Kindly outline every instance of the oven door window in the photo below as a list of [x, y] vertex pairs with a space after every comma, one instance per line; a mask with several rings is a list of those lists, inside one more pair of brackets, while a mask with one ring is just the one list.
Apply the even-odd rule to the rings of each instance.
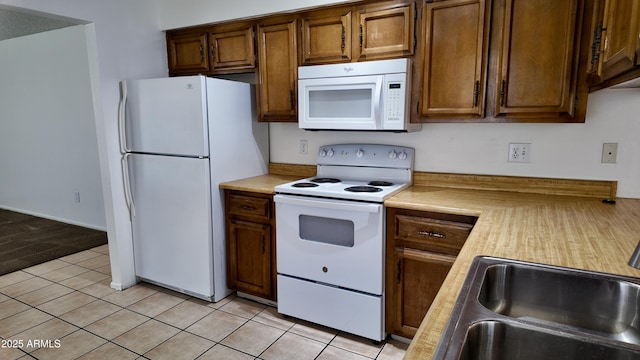
[[299, 237], [303, 240], [311, 241], [345, 247], [353, 247], [355, 238], [354, 225], [353, 221], [349, 220], [331, 218], [307, 215], [299, 215]]

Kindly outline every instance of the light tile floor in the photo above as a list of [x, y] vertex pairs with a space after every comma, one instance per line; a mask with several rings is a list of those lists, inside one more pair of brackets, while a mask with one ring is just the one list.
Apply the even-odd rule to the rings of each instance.
[[110, 289], [110, 269], [107, 245], [54, 260], [0, 277], [0, 359], [223, 359], [227, 360], [240, 359], [316, 359], [320, 360], [337, 359], [401, 359], [408, 345], [391, 339], [376, 346], [369, 340], [293, 318], [286, 318], [278, 314], [275, 308], [231, 295], [217, 303], [210, 303], [148, 284], [139, 284], [124, 291]]

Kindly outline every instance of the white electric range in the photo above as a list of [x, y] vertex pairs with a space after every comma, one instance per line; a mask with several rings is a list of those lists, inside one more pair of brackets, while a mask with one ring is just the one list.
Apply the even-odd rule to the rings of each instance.
[[385, 211], [383, 204], [385, 199], [409, 186], [412, 181], [414, 149], [400, 146], [373, 144], [338, 144], [322, 146], [319, 150], [317, 160], [317, 176], [275, 186], [278, 286], [278, 312], [379, 341], [385, 339], [384, 316]]

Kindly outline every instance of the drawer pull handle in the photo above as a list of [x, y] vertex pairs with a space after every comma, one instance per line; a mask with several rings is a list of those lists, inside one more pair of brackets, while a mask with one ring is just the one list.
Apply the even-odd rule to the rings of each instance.
[[425, 231], [424, 230], [417, 233], [420, 235], [425, 235], [431, 237], [439, 238], [444, 239], [446, 238], [446, 235], [437, 232]]
[[255, 210], [256, 208], [252, 206], [244, 205], [242, 205], [241, 204], [240, 209], [250, 211]]

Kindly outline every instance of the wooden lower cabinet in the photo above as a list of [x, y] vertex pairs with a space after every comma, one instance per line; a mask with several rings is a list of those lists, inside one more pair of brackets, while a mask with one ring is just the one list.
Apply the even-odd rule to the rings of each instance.
[[227, 256], [227, 284], [229, 288], [266, 299], [276, 301], [275, 228], [274, 205], [272, 195], [236, 191], [230, 190], [225, 190], [225, 213]]
[[408, 249], [396, 249], [394, 258], [396, 262], [396, 281], [392, 284], [394, 296], [386, 299], [395, 304], [394, 313], [387, 317], [394, 321], [386, 324], [389, 332], [408, 337], [413, 337], [446, 277], [456, 257]]
[[386, 332], [408, 338], [413, 338], [445, 279], [459, 251], [475, 223], [476, 217], [435, 213], [389, 208], [387, 212], [386, 309]]

